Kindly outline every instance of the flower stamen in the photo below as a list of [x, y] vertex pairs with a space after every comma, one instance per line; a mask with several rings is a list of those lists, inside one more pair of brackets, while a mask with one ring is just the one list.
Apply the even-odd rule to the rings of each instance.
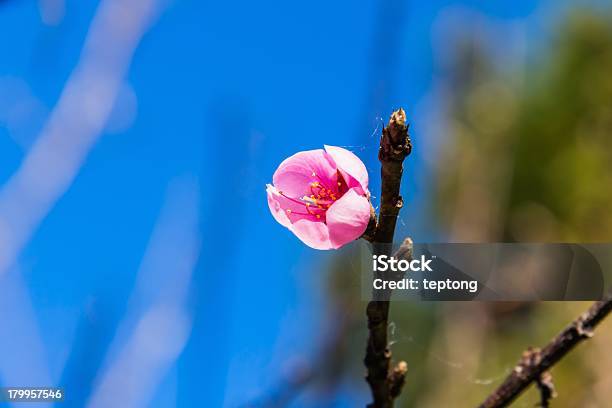
[[[309, 197], [305, 196], [300, 199], [298, 199], [288, 196], [282, 192], [279, 191], [279, 194], [290, 201], [297, 204], [304, 206], [307, 212], [306, 213], [302, 212], [294, 211], [290, 209], [286, 209], [287, 214], [314, 216], [319, 219], [321, 218], [321, 213], [316, 213], [314, 210], [322, 210], [324, 215], [326, 209], [322, 206], [326, 203], [321, 204], [319, 200], [313, 194]], [[313, 205], [317, 207], [313, 210]], [[329, 208], [329, 205], [326, 206]]]

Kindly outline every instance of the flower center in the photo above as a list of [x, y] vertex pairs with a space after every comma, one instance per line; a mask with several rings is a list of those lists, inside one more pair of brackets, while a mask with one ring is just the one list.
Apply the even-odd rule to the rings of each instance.
[[327, 184], [314, 172], [312, 174], [313, 180], [309, 183], [310, 195], [305, 195], [299, 198], [290, 197], [279, 190], [279, 194], [291, 201], [304, 207], [306, 212], [300, 212], [290, 209], [286, 209], [287, 213], [292, 214], [310, 216], [324, 220], [327, 209], [344, 194], [342, 187], [347, 187], [339, 172], [337, 175], [337, 181], [335, 186], [331, 186]]

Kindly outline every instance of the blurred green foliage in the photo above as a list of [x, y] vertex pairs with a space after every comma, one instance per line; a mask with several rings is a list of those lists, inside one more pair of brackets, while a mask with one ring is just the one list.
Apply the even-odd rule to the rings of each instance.
[[437, 217], [443, 229], [450, 231], [453, 238], [461, 240], [518, 241], [608, 241], [612, 230], [612, 214], [609, 210], [612, 199], [612, 28], [609, 16], [581, 11], [573, 13], [560, 28], [550, 49], [538, 54], [517, 72], [501, 72], [490, 62], [477, 38], [468, 38], [462, 48], [462, 53], [450, 69], [455, 71], [447, 85], [450, 92], [448, 139], [444, 149], [436, 186]]

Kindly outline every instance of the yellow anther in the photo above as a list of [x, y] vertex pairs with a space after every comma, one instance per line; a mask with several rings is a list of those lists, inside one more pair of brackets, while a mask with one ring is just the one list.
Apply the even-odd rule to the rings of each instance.
[[337, 185], [340, 186], [341, 186], [341, 182], [337, 182]]
[[318, 213], [316, 216], [317, 219], [320, 219], [320, 215]]
[[311, 199], [315, 199], [315, 196], [313, 195], [310, 196]]

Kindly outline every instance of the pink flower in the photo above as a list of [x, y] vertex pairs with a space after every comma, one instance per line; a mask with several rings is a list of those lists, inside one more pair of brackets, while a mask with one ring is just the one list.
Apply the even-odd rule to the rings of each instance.
[[325, 150], [321, 149], [299, 152], [283, 161], [273, 175], [273, 185], [267, 185], [268, 204], [272, 214], [279, 223], [286, 227], [308, 246], [317, 249], [336, 249], [360, 237], [364, 232], [369, 222], [371, 206], [369, 199], [368, 176], [365, 166], [359, 158], [349, 151], [339, 147], [325, 146]]

